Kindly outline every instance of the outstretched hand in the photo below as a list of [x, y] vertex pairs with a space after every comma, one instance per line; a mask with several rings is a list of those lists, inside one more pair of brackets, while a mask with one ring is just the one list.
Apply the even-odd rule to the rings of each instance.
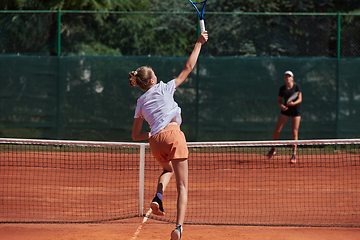
[[199, 41], [202, 45], [203, 44], [208, 40], [208, 35], [207, 31], [205, 31], [201, 33], [198, 39], [198, 43]]

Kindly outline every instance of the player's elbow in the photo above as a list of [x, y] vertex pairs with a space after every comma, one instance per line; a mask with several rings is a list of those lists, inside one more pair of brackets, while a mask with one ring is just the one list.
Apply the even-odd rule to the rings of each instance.
[[187, 63], [184, 68], [185, 71], [189, 73], [192, 71], [195, 65], [196, 64], [188, 63]]
[[138, 133], [133, 133], [132, 135], [133, 141], [139, 141], [149, 139], [151, 135], [150, 136], [150, 132], [140, 132]]
[[133, 133], [132, 136], [133, 141], [138, 141], [139, 139], [137, 135], [138, 134]]

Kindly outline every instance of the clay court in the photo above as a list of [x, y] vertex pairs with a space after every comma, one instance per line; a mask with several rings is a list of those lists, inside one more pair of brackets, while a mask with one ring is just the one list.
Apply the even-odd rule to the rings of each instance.
[[[142, 240], [170, 240], [170, 232], [173, 230], [173, 224], [165, 223], [149, 219], [142, 227], [140, 232], [135, 238], [134, 235], [142, 220], [138, 218], [123, 222], [123, 221], [101, 224], [0, 224], [0, 231], [1, 239], [12, 240], [104, 240], [131, 240], [135, 239]], [[252, 226], [241, 226], [185, 225], [182, 240], [199, 240], [212, 239], [235, 240], [356, 240], [360, 239], [360, 228], [340, 228], [306, 227], [274, 227]]]
[[[336, 151], [336, 154], [309, 154], [309, 150], [300, 155], [296, 165], [288, 164], [288, 154], [280, 154], [269, 160], [264, 155], [248, 150], [205, 152], [201, 150], [192, 151], [189, 158], [189, 201], [182, 239], [300, 239], [360, 239], [359, 176], [360, 171], [358, 150], [352, 151]], [[50, 153], [48, 149], [15, 151], [2, 151], [1, 155], [2, 163], [0, 172], [2, 185], [0, 234], [3, 239], [56, 239], [116, 239], [120, 240], [145, 239], [170, 239], [170, 233], [174, 227], [176, 195], [174, 180], [169, 184], [164, 202], [166, 215], [160, 218], [151, 215], [144, 223], [144, 215], [147, 211], [149, 202], [152, 198], [158, 175], [161, 171], [149, 151], [145, 156], [144, 196], [142, 214], [139, 214], [139, 154], [126, 152], [74, 150], [56, 148]]]

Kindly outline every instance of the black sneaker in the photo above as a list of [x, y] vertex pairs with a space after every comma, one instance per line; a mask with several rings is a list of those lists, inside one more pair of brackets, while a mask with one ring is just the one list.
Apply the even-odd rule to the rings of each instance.
[[166, 214], [165, 213], [163, 207], [162, 202], [157, 195], [156, 195], [152, 201], [150, 205], [150, 207], [152, 210], [152, 212], [153, 214], [162, 216]]
[[268, 153], [267, 155], [268, 159], [269, 159], [275, 155], [276, 153], [275, 149], [271, 149]]
[[293, 154], [290, 160], [291, 165], [292, 164], [295, 164], [296, 162], [296, 158], [295, 154]]

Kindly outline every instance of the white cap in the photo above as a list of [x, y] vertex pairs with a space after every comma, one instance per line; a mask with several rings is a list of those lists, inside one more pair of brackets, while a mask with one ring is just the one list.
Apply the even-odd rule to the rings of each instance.
[[287, 71], [283, 74], [286, 75], [287, 75], [287, 74], [293, 77], [294, 77], [293, 73], [291, 71]]

